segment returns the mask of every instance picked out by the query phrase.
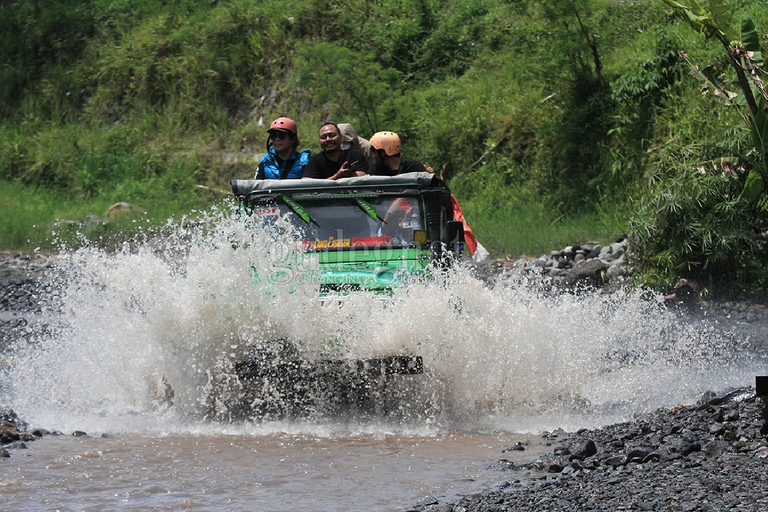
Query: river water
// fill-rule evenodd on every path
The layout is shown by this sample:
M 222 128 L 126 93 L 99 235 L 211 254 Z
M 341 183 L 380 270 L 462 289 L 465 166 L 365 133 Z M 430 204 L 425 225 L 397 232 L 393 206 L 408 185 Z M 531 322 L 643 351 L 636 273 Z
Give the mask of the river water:
M 666 310 L 653 294 L 551 294 L 545 284 L 515 273 L 491 288 L 463 268 L 402 290 L 386 301 L 362 294 L 350 296 L 341 303 L 319 303 L 309 267 L 269 285 L 253 285 L 252 272 L 268 276 L 289 250 L 252 227 L 214 211 L 204 222 L 169 224 L 160 238 L 149 235 L 113 253 L 89 247 L 69 252 L 49 279 L 52 284 L 36 322 L 49 327 L 19 341 L 0 371 L 0 404 L 7 404 L 32 426 L 60 432 L 12 452 L 12 459 L 0 460 L 0 496 L 4 510 L 207 510 L 402 511 L 432 495 L 446 502 L 499 484 L 507 476 L 492 465 L 501 458 L 520 463 L 551 449 L 543 434 L 560 428 L 570 430 L 631 419 L 634 414 L 696 401 L 705 391 L 721 391 L 754 383 L 754 375 L 766 374 L 763 339 L 747 326 Z M 396 377 L 375 392 L 373 409 L 338 406 L 334 397 L 319 391 L 302 415 L 232 418 L 230 410 L 242 393 L 232 368 L 253 346 L 270 339 L 292 340 L 304 357 L 313 358 L 332 348 L 339 358 L 362 358 L 405 353 L 422 355 L 425 374 Z M 520 442 L 526 450 L 504 450 Z

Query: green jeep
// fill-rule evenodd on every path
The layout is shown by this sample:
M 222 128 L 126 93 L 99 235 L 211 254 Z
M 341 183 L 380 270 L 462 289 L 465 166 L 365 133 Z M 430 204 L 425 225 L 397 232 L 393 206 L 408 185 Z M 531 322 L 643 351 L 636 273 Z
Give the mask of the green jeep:
M 451 265 L 463 253 L 463 222 L 454 220 L 450 191 L 441 180 L 431 173 L 410 173 L 396 176 L 368 176 L 329 180 L 232 180 L 231 184 L 243 214 L 260 217 L 262 225 L 276 224 L 279 219 L 287 219 L 295 229 L 293 236 L 301 249 L 299 257 L 316 257 L 318 294 L 321 300 L 342 302 L 345 294 L 363 292 L 387 295 L 395 288 Z M 245 400 L 258 416 L 282 417 L 290 411 L 311 410 L 319 389 L 341 398 L 344 403 L 371 407 L 373 391 L 393 376 L 420 374 L 424 371 L 422 359 L 418 354 L 388 355 L 371 359 L 346 360 L 335 358 L 332 351 L 322 360 L 303 360 L 292 341 L 280 339 L 261 343 L 251 348 L 249 358 L 236 364 L 236 374 L 248 392 Z M 254 280 L 259 284 L 281 276 L 255 276 Z M 282 268 L 291 262 L 282 262 Z

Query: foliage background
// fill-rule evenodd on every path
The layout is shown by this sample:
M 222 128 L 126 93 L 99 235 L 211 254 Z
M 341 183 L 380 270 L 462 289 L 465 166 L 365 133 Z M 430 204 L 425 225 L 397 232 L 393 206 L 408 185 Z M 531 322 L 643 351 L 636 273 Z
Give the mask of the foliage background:
M 722 292 L 760 294 L 767 271 L 764 241 L 765 211 L 725 206 L 742 187 L 743 177 L 725 180 L 716 168 L 703 165 L 725 154 L 749 152 L 749 137 L 738 115 L 710 95 L 702 95 L 679 49 L 697 64 L 723 63 L 727 55 L 678 20 L 662 1 L 564 0 L 300 0 L 12 0 L 0 4 L 0 244 L 7 248 L 47 247 L 54 243 L 50 228 L 59 219 L 103 214 L 109 205 L 122 200 L 140 206 L 146 221 L 159 223 L 171 215 L 185 215 L 226 197 L 230 178 L 249 178 L 266 142 L 266 126 L 276 116 L 287 115 L 298 121 L 303 146 L 317 149 L 316 128 L 326 120 L 352 123 L 362 137 L 386 128 L 402 135 L 404 157 L 430 164 L 449 181 L 479 239 L 496 257 L 534 255 L 571 244 L 608 241 L 627 232 L 637 241 L 637 254 L 647 283 L 666 289 L 679 277 L 690 277 Z M 751 17 L 759 28 L 768 27 L 768 4 L 764 1 L 732 0 L 734 18 Z

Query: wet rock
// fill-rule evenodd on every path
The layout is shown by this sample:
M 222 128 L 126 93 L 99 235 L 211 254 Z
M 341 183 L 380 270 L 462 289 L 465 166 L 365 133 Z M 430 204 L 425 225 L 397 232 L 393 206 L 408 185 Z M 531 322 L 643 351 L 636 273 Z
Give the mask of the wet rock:
M 506 459 L 500 459 L 499 461 L 489 466 L 488 470 L 499 471 L 507 471 L 515 468 L 515 463 Z
M 595 444 L 592 440 L 588 439 L 575 444 L 570 449 L 571 453 L 570 460 L 583 460 L 596 454 L 597 452 L 597 448 Z
M 418 507 L 424 507 L 430 505 L 436 505 L 439 503 L 437 499 L 433 496 L 429 495 L 427 495 L 416 503 L 417 508 Z
M 27 426 L 26 422 L 22 421 L 18 416 L 12 409 L 4 407 L 0 407 L 0 427 L 3 427 L 7 430 L 25 430 Z M 3 428 L 0 428 L 1 432 Z
M 709 434 L 715 436 L 720 436 L 724 434 L 726 430 L 725 427 L 722 423 L 714 423 L 709 426 Z
M 586 286 L 601 287 L 605 281 L 604 273 L 608 267 L 605 263 L 598 259 L 586 260 L 576 266 L 570 271 L 565 279 L 566 284 L 573 285 L 577 283 Z
M 5 445 L 17 441 L 21 438 L 19 433 L 9 430 L 4 429 L 0 429 L 0 444 Z
M 546 470 L 549 473 L 558 473 L 562 472 L 563 468 L 563 467 L 562 463 L 558 460 L 547 465 Z
M 603 463 L 609 466 L 616 467 L 624 465 L 627 463 L 627 456 L 620 454 L 615 454 L 604 459 Z

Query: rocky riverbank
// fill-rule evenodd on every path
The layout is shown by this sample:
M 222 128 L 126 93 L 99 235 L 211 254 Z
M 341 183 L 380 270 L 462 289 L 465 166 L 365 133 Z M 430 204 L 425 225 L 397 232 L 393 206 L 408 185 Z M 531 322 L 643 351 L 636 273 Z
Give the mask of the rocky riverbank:
M 544 434 L 552 445 L 552 452 L 547 456 L 526 464 L 514 464 L 502 458 L 490 469 L 506 472 L 509 480 L 499 488 L 490 492 L 466 496 L 456 503 L 439 503 L 437 499 L 427 498 L 411 510 L 424 512 L 578 511 L 582 510 L 607 511 L 629 510 L 668 511 L 763 511 L 768 509 L 768 443 L 765 437 L 765 400 L 755 396 L 755 389 L 745 388 L 721 396 L 705 395 L 697 405 L 660 410 L 638 417 L 633 421 L 575 433 L 557 432 Z
M 515 260 L 499 259 L 486 260 L 476 268 L 476 274 L 482 279 L 489 281 L 496 279 L 514 270 L 520 270 L 529 274 L 546 278 L 552 286 L 561 289 L 586 287 L 608 291 L 614 290 L 624 285 L 635 271 L 627 261 L 628 241 L 623 235 L 615 242 L 608 245 L 581 245 L 567 246 L 560 250 L 554 250 L 535 259 L 523 258 Z

